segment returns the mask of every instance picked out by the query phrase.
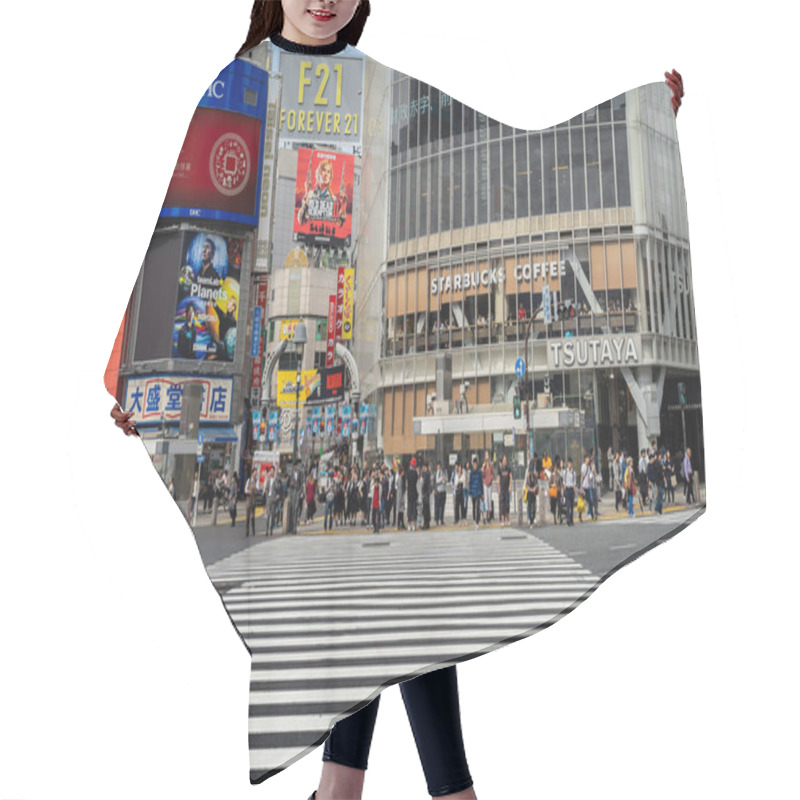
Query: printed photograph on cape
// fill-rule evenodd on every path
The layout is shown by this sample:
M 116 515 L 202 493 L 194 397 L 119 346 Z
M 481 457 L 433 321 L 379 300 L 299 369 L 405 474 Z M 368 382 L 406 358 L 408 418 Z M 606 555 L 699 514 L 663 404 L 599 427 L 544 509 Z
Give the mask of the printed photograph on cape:
M 687 207 L 671 91 L 661 82 L 630 89 L 546 130 L 524 131 L 487 116 L 425 82 L 386 67 L 350 46 L 332 55 L 299 55 L 266 40 L 225 67 L 204 93 L 190 124 L 109 365 L 107 387 L 133 417 L 152 462 L 193 531 L 205 568 L 251 658 L 249 741 L 251 782 L 266 780 L 322 743 L 335 723 L 393 684 L 483 654 L 543 630 L 581 604 L 614 572 L 688 527 L 705 510 L 705 461 L 700 374 Z

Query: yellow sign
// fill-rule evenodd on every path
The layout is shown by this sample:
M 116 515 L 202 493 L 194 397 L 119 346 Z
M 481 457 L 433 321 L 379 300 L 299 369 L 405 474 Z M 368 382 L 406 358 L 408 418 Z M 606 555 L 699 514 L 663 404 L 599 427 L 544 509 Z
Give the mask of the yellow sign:
M 348 340 L 352 339 L 353 333 L 354 303 L 354 292 L 355 268 L 347 268 L 343 270 L 344 276 L 343 291 L 342 314 L 342 339 Z
M 301 320 L 299 319 L 285 319 L 280 321 L 280 340 L 287 340 L 292 341 L 294 337 L 295 328 Z
M 278 370 L 277 403 L 279 407 L 294 407 L 296 402 L 296 387 L 297 373 L 293 370 Z M 320 377 L 317 369 L 301 371 L 299 405 L 303 406 L 312 392 L 319 388 Z

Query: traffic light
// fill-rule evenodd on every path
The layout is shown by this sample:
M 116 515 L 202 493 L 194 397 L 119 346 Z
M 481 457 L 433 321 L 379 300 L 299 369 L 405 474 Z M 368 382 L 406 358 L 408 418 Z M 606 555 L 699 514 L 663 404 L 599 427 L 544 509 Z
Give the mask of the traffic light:
M 681 406 L 686 406 L 686 386 L 684 382 L 679 382 L 677 386 L 678 390 L 679 402 Z
M 521 403 L 519 391 L 519 386 L 513 397 L 513 416 L 515 420 L 521 419 Z

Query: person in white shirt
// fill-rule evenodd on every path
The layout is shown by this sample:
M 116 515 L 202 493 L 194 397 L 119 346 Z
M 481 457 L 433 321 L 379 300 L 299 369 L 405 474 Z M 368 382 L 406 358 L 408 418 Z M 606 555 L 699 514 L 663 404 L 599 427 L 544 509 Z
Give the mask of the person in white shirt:
M 255 538 L 255 516 L 256 496 L 258 481 L 258 469 L 253 469 L 245 485 L 246 509 L 246 516 L 245 523 L 246 537 L 248 537 L 252 530 L 252 534 Z

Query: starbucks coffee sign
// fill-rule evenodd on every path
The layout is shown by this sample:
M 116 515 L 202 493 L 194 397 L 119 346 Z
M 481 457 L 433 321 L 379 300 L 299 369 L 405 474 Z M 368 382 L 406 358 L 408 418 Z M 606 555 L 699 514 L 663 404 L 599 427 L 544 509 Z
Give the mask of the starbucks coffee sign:
M 548 367 L 553 370 L 568 369 L 634 366 L 640 364 L 641 352 L 641 338 L 637 335 L 622 335 L 616 336 L 582 337 L 566 337 L 562 339 L 548 341 L 547 352 Z

